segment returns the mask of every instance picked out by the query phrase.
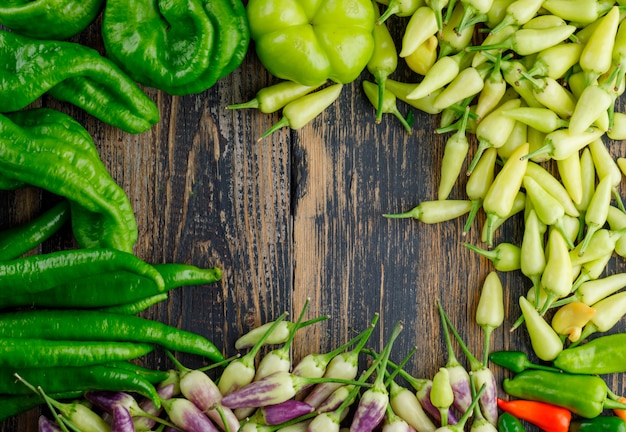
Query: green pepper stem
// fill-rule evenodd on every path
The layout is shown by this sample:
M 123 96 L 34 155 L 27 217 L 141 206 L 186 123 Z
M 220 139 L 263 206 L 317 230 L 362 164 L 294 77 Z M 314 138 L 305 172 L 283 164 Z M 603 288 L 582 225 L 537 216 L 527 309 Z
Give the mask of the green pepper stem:
M 448 327 L 455 337 L 465 355 L 469 361 L 471 370 L 475 371 L 479 370 L 483 368 L 483 363 L 477 359 L 469 349 L 459 334 L 442 307 L 438 301 L 437 303 L 439 308 L 440 306 L 442 315 L 446 322 Z
M 290 122 L 289 121 L 286 117 L 282 117 L 280 120 L 267 130 L 263 133 L 261 137 L 257 139 L 257 142 L 259 142 L 281 128 L 290 126 Z
M 256 98 L 247 102 L 235 104 L 228 105 L 226 108 L 230 110 L 257 108 L 260 106 L 258 101 Z

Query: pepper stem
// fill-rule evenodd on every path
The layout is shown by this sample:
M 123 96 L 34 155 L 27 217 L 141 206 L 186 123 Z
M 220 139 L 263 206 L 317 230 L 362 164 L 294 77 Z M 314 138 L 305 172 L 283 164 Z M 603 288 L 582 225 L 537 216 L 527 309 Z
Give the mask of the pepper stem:
M 440 309 L 441 313 L 445 320 L 450 330 L 453 334 L 459 345 L 470 363 L 470 367 L 472 371 L 476 371 L 483 368 L 483 364 L 472 354 L 452 323 L 439 302 L 436 303 Z
M 235 104 L 228 105 L 226 108 L 230 110 L 243 109 L 253 108 L 257 108 L 259 107 L 259 103 L 257 99 L 256 98 L 247 102 Z
M 290 124 L 289 120 L 285 117 L 282 117 L 280 120 L 267 130 L 263 133 L 261 137 L 257 139 L 257 142 L 259 142 L 273 133 L 278 130 L 284 127 L 288 127 Z

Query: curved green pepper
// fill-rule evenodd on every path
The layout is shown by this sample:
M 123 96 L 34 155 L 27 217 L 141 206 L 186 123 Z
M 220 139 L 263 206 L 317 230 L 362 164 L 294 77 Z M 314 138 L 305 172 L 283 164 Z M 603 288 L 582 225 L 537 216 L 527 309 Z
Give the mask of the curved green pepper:
M 113 179 L 100 159 L 92 140 L 80 124 L 67 115 L 51 109 L 39 108 L 20 111 L 0 116 L 0 170 L 4 177 L 47 190 L 57 195 L 65 197 L 70 201 L 72 225 L 76 239 L 82 247 L 109 247 L 130 252 L 137 239 L 137 225 L 132 206 L 125 192 Z M 89 218 L 81 223 L 80 214 L 88 214 Z
M 617 416 L 601 416 L 591 419 L 586 419 L 574 421 L 570 424 L 570 432 L 626 432 L 626 422 Z
M 101 11 L 105 0 L 10 0 L 0 5 L 0 23 L 9 29 L 22 35 L 38 39 L 64 40 L 76 35 L 92 23 Z
M 624 408 L 626 405 L 608 398 L 608 389 L 604 380 L 598 376 L 590 375 L 576 375 L 565 373 L 540 370 L 527 370 L 516 375 L 512 378 L 504 378 L 503 387 L 506 393 L 517 398 L 548 403 L 565 408 L 575 414 L 588 419 L 599 416 L 605 409 Z
M 62 41 L 43 41 L 25 37 L 6 31 L 0 31 L 0 104 L 0 112 L 9 112 L 23 109 L 46 93 L 55 98 L 76 105 L 95 117 L 105 122 L 131 133 L 139 133 L 147 130 L 160 119 L 156 104 L 126 75 L 110 60 L 100 55 L 96 50 L 77 43 Z
M 249 35 L 245 10 L 240 0 L 187 0 L 181 1 L 163 0 L 150 2 L 134 0 L 129 1 L 111 0 L 106 3 L 103 16 L 102 35 L 107 54 L 137 82 L 176 95 L 199 93 L 213 86 L 216 81 L 234 70 L 241 62 L 247 50 Z
M 372 2 L 364 0 L 249 0 L 247 7 L 247 13 L 251 36 L 254 41 L 258 57 L 269 72 L 276 77 L 297 82 L 304 85 L 319 85 L 328 80 L 344 84 L 354 81 L 365 68 L 374 50 L 373 30 L 376 18 Z

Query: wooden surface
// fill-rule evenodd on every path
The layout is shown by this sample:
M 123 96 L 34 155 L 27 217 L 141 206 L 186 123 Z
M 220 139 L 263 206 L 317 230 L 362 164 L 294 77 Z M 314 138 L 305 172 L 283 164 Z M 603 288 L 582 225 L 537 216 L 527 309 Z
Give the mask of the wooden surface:
M 435 300 L 440 300 L 472 350 L 480 358 L 483 334 L 473 319 L 482 281 L 493 265 L 461 245 L 466 241 L 481 246 L 479 230 L 484 219 L 482 213 L 467 237 L 460 236 L 466 218 L 430 226 L 414 220 L 386 220 L 381 214 L 407 211 L 424 200 L 435 199 L 445 136 L 434 134 L 440 118 L 414 110 L 414 132 L 410 137 L 393 117 L 387 114 L 381 124 L 374 124 L 374 113 L 361 88 L 362 79 L 373 79 L 365 71 L 357 81 L 345 87 L 338 101 L 309 125 L 298 131 L 282 130 L 257 143 L 257 137 L 279 119 L 279 114 L 265 115 L 253 110 L 229 111 L 224 107 L 253 98 L 257 90 L 275 81 L 258 62 L 252 46 L 242 66 L 205 93 L 175 98 L 149 88 L 146 93 L 158 103 L 162 120 L 149 132 L 134 136 L 107 126 L 77 109 L 45 97 L 36 105 L 51 106 L 72 115 L 89 130 L 110 173 L 128 194 L 136 212 L 140 232 L 134 253 L 150 263 L 179 262 L 223 268 L 223 281 L 211 286 L 185 287 L 173 292 L 169 300 L 148 310 L 142 315 L 208 336 L 229 356 L 235 354 L 234 341 L 240 334 L 287 311 L 295 318 L 308 297 L 310 305 L 306 318 L 328 314 L 331 319 L 299 332 L 293 350 L 294 361 L 311 352 L 325 352 L 342 344 L 364 328 L 377 311 L 381 317 L 368 346 L 381 347 L 399 319 L 405 326 L 392 351 L 392 360 L 400 361 L 414 345 L 418 349 L 406 369 L 417 377 L 430 377 L 447 361 Z M 530 344 L 523 328 L 511 334 L 508 329 L 519 314 L 518 299 L 531 284 L 519 271 L 500 275 L 505 286 L 506 323 L 493 334 L 492 349 L 518 348 L 530 352 Z M 31 187 L 15 192 L 0 192 L 0 229 L 24 222 L 49 206 L 56 198 Z M 36 430 L 37 409 L 0 424 L 1 432 Z M 517 216 L 498 231 L 494 240 L 521 243 L 522 221 Z M 75 246 L 68 228 L 43 245 L 39 253 Z M 146 357 L 145 365 L 164 369 L 173 366 L 161 351 Z M 97 23 L 77 40 L 101 49 Z M 402 64 L 393 79 L 409 82 L 419 79 Z M 192 368 L 205 364 L 198 357 L 181 355 L 181 361 Z M 613 391 L 624 392 L 626 385 L 620 376 L 608 380 Z M 623 260 L 614 259 L 606 274 L 624 271 Z M 463 177 L 450 197 L 465 198 Z M 624 144 L 612 143 L 612 153 L 624 154 Z M 390 22 L 399 30 L 406 22 L 398 17 Z M 398 106 L 406 115 L 410 108 L 399 101 Z M 466 359 L 454 344 L 461 362 Z M 493 368 L 500 380 L 502 370 Z

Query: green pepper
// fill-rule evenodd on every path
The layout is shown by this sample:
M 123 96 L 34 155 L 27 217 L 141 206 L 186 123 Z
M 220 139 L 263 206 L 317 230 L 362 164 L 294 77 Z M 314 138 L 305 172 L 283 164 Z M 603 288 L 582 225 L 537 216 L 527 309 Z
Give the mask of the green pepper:
M 67 115 L 50 109 L 39 108 L 20 111 L 6 115 L 0 115 L 0 168 L 5 177 L 47 190 L 70 200 L 73 230 L 77 241 L 82 247 L 110 247 L 130 252 L 137 238 L 137 227 L 133 209 L 124 190 L 116 184 L 100 159 L 94 144 L 86 130 L 77 122 Z
M 568 409 L 573 413 L 585 418 L 593 418 L 599 416 L 605 408 L 611 408 L 624 405 L 607 397 L 608 389 L 603 379 L 597 376 L 587 375 L 576 375 L 558 372 L 539 370 L 527 370 L 516 375 L 512 378 L 504 378 L 503 387 L 506 393 L 514 397 L 548 403 Z
M 626 422 L 617 416 L 601 416 L 591 419 L 576 420 L 570 423 L 570 432 L 584 432 L 588 431 L 599 432 L 626 432 Z
M 626 371 L 626 350 L 623 345 L 626 340 L 626 334 L 620 333 L 615 333 L 598 337 L 584 344 L 573 347 L 569 347 L 559 354 L 554 361 L 554 366 L 571 373 L 605 374 L 606 373 L 621 373 Z
M 103 16 L 102 35 L 107 54 L 135 80 L 142 84 L 159 89 L 174 95 L 182 95 L 199 93 L 213 86 L 217 80 L 229 73 L 240 64 L 247 50 L 249 35 L 244 8 L 240 0 L 189 0 L 173 2 L 167 1 L 150 2 L 113 0 L 106 2 Z
M 34 248 L 60 229 L 66 222 L 69 218 L 69 203 L 64 199 L 32 220 L 0 232 L 0 261 L 3 261 L 16 258 Z
M 306 85 L 319 85 L 328 80 L 344 84 L 354 81 L 366 67 L 374 49 L 374 41 L 372 33 L 376 20 L 374 8 L 370 0 L 316 0 L 307 2 L 295 0 L 250 0 L 247 6 L 247 13 L 251 37 L 254 41 L 257 55 L 267 70 L 276 77 L 294 81 Z
M 36 1 L 22 0 L 5 1 L 0 7 L 0 23 L 18 34 L 39 39 L 49 39 L 60 40 L 67 39 L 78 34 L 94 21 L 101 11 L 105 0 L 40 0 Z
M 523 425 L 520 420 L 508 412 L 504 412 L 499 416 L 498 423 L 498 432 L 525 432 L 525 429 Z
M 45 94 L 59 100 L 72 103 L 97 118 L 130 133 L 144 132 L 159 120 L 159 113 L 156 104 L 125 74 L 109 59 L 100 55 L 96 50 L 77 43 L 62 41 L 41 41 L 18 35 L 12 32 L 0 31 L 0 92 L 3 96 L 0 100 L 0 113 L 16 111 L 24 108 Z
M 27 306 L 31 307 L 65 309 L 72 308 L 96 308 L 111 307 L 134 303 L 155 296 L 163 294 L 180 287 L 210 284 L 219 280 L 222 274 L 220 268 L 199 268 L 193 265 L 171 263 L 157 264 L 152 266 L 163 278 L 165 288 L 161 289 L 151 278 L 124 270 L 114 270 L 104 273 L 99 273 L 69 280 L 43 292 L 29 293 L 7 297 L 0 296 L 0 308 Z

